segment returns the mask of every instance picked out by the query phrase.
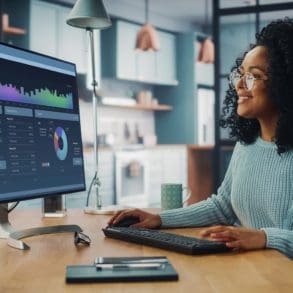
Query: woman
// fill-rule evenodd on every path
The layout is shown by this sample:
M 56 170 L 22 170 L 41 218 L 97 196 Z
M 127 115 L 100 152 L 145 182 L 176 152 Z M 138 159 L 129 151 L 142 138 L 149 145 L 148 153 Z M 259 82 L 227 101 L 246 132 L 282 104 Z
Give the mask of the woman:
M 242 59 L 236 62 L 237 67 L 233 70 L 230 76 L 230 86 L 225 99 L 221 126 L 231 128 L 230 133 L 237 141 L 226 175 L 217 193 L 206 200 L 184 208 L 166 211 L 156 215 L 138 209 L 121 211 L 110 220 L 109 224 L 115 223 L 128 216 L 139 216 L 140 223 L 132 226 L 152 228 L 211 226 L 202 231 L 201 235 L 224 243 L 231 248 L 247 250 L 270 248 L 276 249 L 293 259 L 293 84 L 293 20 L 288 18 L 270 23 L 256 37 L 256 44 L 246 53 Z

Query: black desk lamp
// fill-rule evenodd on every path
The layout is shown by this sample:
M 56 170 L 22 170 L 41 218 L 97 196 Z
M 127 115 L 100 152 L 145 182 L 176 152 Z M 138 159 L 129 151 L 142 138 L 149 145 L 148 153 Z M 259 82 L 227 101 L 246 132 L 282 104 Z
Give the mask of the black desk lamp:
M 100 214 L 113 213 L 114 207 L 102 208 L 102 204 L 101 195 L 99 191 L 100 185 L 100 180 L 98 174 L 98 153 L 97 130 L 97 114 L 98 96 L 96 91 L 98 83 L 97 84 L 95 73 L 95 58 L 94 37 L 93 30 L 97 29 L 99 30 L 107 28 L 111 26 L 111 21 L 106 11 L 102 0 L 77 0 L 66 21 L 68 25 L 79 28 L 85 29 L 89 34 L 90 48 L 91 56 L 92 78 L 93 93 L 92 100 L 93 111 L 94 131 L 94 145 L 95 167 L 95 173 L 89 188 L 86 207 L 85 212 L 89 213 Z M 93 208 L 89 207 L 89 197 L 91 192 L 92 186 L 96 192 L 97 206 Z

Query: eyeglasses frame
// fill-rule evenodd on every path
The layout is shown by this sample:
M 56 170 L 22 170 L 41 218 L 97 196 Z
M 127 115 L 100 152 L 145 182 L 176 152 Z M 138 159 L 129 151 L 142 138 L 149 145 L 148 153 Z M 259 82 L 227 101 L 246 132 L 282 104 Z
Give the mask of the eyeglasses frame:
M 248 72 L 241 74 L 238 69 L 233 69 L 229 76 L 229 81 L 231 85 L 235 90 L 236 88 L 236 87 L 239 82 L 243 77 L 244 79 L 244 85 L 246 90 L 250 91 L 252 90 L 254 86 L 254 82 L 257 80 L 268 80 L 268 76 L 264 77 L 264 78 L 259 77 L 255 77 L 251 72 Z M 247 85 L 247 83 L 246 79 L 248 75 L 253 81 L 251 88 L 250 89 Z M 238 74 L 239 80 L 234 84 L 232 79 L 235 78 L 234 74 Z

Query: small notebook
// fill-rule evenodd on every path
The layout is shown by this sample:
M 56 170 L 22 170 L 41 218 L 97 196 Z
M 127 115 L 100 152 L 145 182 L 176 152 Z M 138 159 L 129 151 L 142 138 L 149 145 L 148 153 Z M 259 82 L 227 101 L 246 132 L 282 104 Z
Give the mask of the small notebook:
M 94 282 L 122 282 L 145 281 L 174 281 L 178 280 L 178 274 L 172 265 L 166 257 L 127 257 L 123 258 L 119 257 L 119 258 L 96 258 L 96 264 L 90 265 L 75 265 L 67 266 L 66 273 L 66 282 L 71 283 Z M 100 264 L 112 264 L 117 267 L 120 263 L 127 267 L 128 264 L 131 264 L 130 268 L 114 269 L 101 269 L 96 267 Z M 143 266 L 138 268 L 133 268 L 132 264 L 147 264 L 145 268 Z M 160 264 L 160 266 L 154 268 L 148 267 L 148 264 Z

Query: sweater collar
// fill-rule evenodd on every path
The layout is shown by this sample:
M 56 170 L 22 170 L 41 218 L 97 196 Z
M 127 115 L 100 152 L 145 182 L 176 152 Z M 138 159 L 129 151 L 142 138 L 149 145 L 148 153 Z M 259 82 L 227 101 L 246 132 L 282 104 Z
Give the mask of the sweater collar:
M 264 140 L 263 140 L 259 135 L 256 140 L 255 144 L 259 146 L 274 149 L 272 148 L 277 148 L 276 144 L 273 142 L 268 141 Z

